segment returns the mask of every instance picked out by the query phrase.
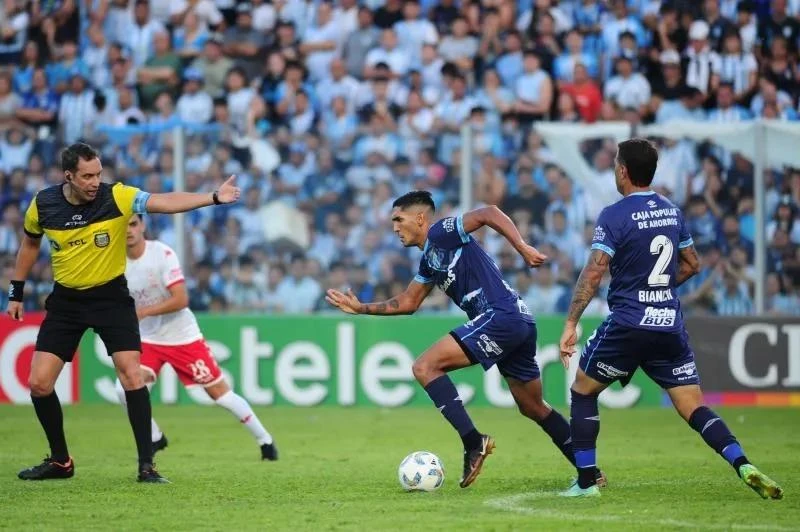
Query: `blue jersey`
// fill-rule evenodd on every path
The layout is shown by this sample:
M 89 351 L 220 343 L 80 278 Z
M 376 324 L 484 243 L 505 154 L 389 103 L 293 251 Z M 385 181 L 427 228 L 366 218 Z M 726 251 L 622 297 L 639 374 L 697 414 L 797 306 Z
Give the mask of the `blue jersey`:
M 612 320 L 618 324 L 633 328 L 667 332 L 675 332 L 683 328 L 680 304 L 676 291 L 679 250 L 693 245 L 693 240 L 686 226 L 680 209 L 667 199 L 653 192 L 632 193 L 604 210 L 599 216 L 592 243 L 592 250 L 601 250 L 612 257 L 610 263 L 611 283 L 609 288 L 608 299 Z
M 414 280 L 422 284 L 434 283 L 472 319 L 487 312 L 506 312 L 524 315 L 532 322 L 532 318 L 525 304 L 503 278 L 496 264 L 472 237 L 463 229 L 463 217 L 445 218 L 433 224 L 429 229 L 418 272 Z

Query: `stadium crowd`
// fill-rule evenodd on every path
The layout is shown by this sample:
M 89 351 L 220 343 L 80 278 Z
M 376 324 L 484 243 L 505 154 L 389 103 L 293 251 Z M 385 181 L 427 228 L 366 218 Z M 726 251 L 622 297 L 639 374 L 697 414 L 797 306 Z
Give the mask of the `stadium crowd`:
M 457 211 L 461 160 L 459 130 L 464 122 L 472 125 L 474 196 L 478 204 L 499 204 L 551 260 L 548 267 L 528 272 L 511 248 L 494 234 L 478 234 L 535 314 L 564 312 L 585 257 L 599 210 L 587 193 L 561 168 L 533 127 L 537 121 L 663 123 L 680 117 L 727 123 L 761 117 L 796 121 L 800 91 L 800 0 L 341 0 L 331 1 L 281 0 L 1 0 L 0 5 L 0 245 L 3 283 L 10 279 L 25 210 L 37 189 L 62 181 L 56 156 L 60 146 L 82 139 L 102 147 L 106 176 L 158 193 L 172 188 L 175 162 L 171 128 L 182 123 L 187 129 L 185 166 L 187 190 L 211 190 L 231 173 L 246 190 L 241 205 L 189 214 L 186 265 L 193 310 L 302 313 L 326 309 L 325 288 L 350 286 L 362 300 L 383 299 L 403 289 L 414 274 L 420 251 L 401 248 L 388 222 L 392 198 L 416 187 L 432 190 L 442 216 Z M 741 316 L 753 312 L 754 265 L 753 166 L 747 159 L 710 144 L 657 138 L 662 160 L 655 184 L 682 207 L 703 261 L 703 271 L 681 288 L 685 312 Z M 767 309 L 776 314 L 800 314 L 800 169 L 776 168 L 767 170 Z M 613 186 L 614 142 L 601 138 L 581 145 L 598 178 Z M 47 259 L 37 264 L 26 307 L 40 308 L 53 280 Z M 150 216 L 149 233 L 172 245 L 175 241 L 173 219 Z M 271 216 L 307 227 L 273 239 L 267 219 Z M 426 304 L 428 312 L 450 309 L 441 293 Z M 586 313 L 608 312 L 601 296 Z

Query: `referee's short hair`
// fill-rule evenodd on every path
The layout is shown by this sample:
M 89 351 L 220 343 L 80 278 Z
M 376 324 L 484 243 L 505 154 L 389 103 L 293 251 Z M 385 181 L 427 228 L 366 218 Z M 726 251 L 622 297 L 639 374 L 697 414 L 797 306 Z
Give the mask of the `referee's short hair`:
M 62 171 L 76 172 L 78 166 L 79 160 L 90 161 L 96 158 L 99 158 L 99 153 L 89 145 L 85 143 L 78 142 L 71 145 L 63 150 L 61 156 L 61 161 Z

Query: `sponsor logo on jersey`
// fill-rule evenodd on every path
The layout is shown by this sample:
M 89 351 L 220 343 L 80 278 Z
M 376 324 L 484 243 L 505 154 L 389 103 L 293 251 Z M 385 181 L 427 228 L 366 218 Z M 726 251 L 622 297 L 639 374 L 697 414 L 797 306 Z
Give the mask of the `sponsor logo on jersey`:
M 446 218 L 443 222 L 443 228 L 444 228 L 446 232 L 450 232 L 454 231 L 455 227 L 455 218 L 450 217 L 452 218 Z
M 94 242 L 97 247 L 102 248 L 107 247 L 110 243 L 110 237 L 109 233 L 104 231 L 105 232 L 96 233 L 94 236 Z
M 72 228 L 77 227 L 84 226 L 88 224 L 88 220 L 83 220 L 83 216 L 80 214 L 75 214 L 70 221 L 65 222 L 65 228 Z
M 478 341 L 478 345 L 484 353 L 488 356 L 492 357 L 493 355 L 498 356 L 502 354 L 503 350 L 499 347 L 497 343 L 489 338 L 487 334 L 481 334 Z
M 444 260 L 445 256 L 445 252 L 441 250 L 432 247 L 427 251 L 426 256 L 427 260 L 430 267 L 435 270 L 441 270 Z
M 651 209 L 653 209 L 657 207 L 657 202 L 656 202 L 653 200 L 649 200 L 647 203 L 648 207 Z
M 601 226 L 596 226 L 594 232 L 593 241 L 604 241 L 606 237 L 606 234 L 604 230 Z
M 606 364 L 602 362 L 597 362 L 596 365 L 599 373 L 605 377 L 613 379 L 621 377 L 628 376 L 629 372 L 621 370 L 610 365 Z
M 61 250 L 61 246 L 54 240 L 50 240 L 50 244 L 51 248 L 55 251 L 59 251 Z
M 676 376 L 684 374 L 690 377 L 696 373 L 696 366 L 695 362 L 690 362 L 672 370 L 672 375 Z
M 446 292 L 453 282 L 455 282 L 456 278 L 455 274 L 453 270 L 448 269 L 447 273 L 447 277 L 444 281 L 441 286 L 442 291 Z
M 675 323 L 677 312 L 675 309 L 669 308 L 664 308 L 646 307 L 644 316 L 639 324 L 652 327 L 673 327 Z

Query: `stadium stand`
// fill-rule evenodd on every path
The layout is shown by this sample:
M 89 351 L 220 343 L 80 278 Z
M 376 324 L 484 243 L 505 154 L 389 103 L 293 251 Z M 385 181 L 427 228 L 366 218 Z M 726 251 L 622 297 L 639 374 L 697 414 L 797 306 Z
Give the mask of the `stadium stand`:
M 246 190 L 240 206 L 190 214 L 186 264 L 193 310 L 306 313 L 325 310 L 324 289 L 350 286 L 362 300 L 385 299 L 412 279 L 420 250 L 400 248 L 387 222 L 392 198 L 414 188 L 430 189 L 442 214 L 454 212 L 459 202 L 460 125 L 470 123 L 473 131 L 474 198 L 478 204 L 499 204 L 551 259 L 549 267 L 529 272 L 503 240 L 491 234 L 479 235 L 535 313 L 565 312 L 576 276 L 585 258 L 598 210 L 594 200 L 567 175 L 531 126 L 543 119 L 582 123 L 623 119 L 634 124 L 684 119 L 729 122 L 759 118 L 798 120 L 800 8 L 799 0 L 605 0 L 363 0 L 312 1 L 156 0 L 3 0 L 0 4 L 0 248 L 3 287 L 8 282 L 26 207 L 38 189 L 63 179 L 55 157 L 60 146 L 82 139 L 102 147 L 107 177 L 157 192 L 172 189 L 174 164 L 172 128 L 183 123 L 187 132 L 185 165 L 187 190 L 209 190 L 231 173 Z M 655 184 L 683 208 L 703 260 L 703 271 L 681 288 L 686 313 L 745 315 L 753 312 L 753 164 L 741 156 L 706 143 L 657 139 L 663 161 Z M 800 314 L 800 168 L 767 169 L 767 310 L 775 314 Z M 580 147 L 598 177 L 613 187 L 614 142 L 599 138 Z M 36 266 L 26 307 L 40 309 L 53 279 L 46 259 Z M 175 243 L 172 218 L 154 216 L 149 221 L 150 236 Z M 424 311 L 450 311 L 444 297 L 431 297 Z M 586 313 L 608 312 L 601 296 Z

